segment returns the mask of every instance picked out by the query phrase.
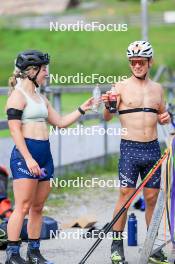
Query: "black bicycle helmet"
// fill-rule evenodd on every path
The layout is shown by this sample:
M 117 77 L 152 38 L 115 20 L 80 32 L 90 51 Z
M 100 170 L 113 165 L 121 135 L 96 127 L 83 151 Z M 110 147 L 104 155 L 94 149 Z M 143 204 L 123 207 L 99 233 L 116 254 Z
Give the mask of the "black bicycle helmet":
M 30 80 L 34 83 L 36 87 L 40 87 L 39 86 L 36 80 L 39 73 L 42 65 L 46 65 L 49 64 L 50 58 L 49 60 L 49 56 L 46 52 L 45 54 L 37 50 L 28 50 L 23 52 L 22 52 L 19 54 L 18 54 L 15 65 L 16 65 L 17 69 L 18 68 L 22 71 L 24 71 L 27 67 L 32 66 L 37 66 L 39 67 L 37 72 L 35 76 L 31 78 L 30 76 L 27 76 L 29 80 Z
M 19 53 L 16 60 L 16 65 L 21 71 L 25 70 L 28 66 L 38 66 L 45 65 L 49 64 L 49 56 L 46 52 L 45 54 L 37 50 L 29 50 Z

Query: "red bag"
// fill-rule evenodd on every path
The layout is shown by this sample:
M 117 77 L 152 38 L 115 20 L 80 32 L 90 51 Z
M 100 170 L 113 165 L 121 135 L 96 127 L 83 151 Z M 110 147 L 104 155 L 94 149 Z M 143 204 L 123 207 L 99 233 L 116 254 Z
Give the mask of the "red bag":
M 9 218 L 12 213 L 13 212 L 12 207 L 11 201 L 7 198 L 5 199 L 3 199 L 0 203 L 0 218 Z
M 8 181 L 8 178 L 9 174 L 6 168 L 7 167 L 1 166 L 0 167 L 0 201 L 6 198 L 7 198 Z
M 7 198 L 7 192 L 8 182 L 8 178 L 9 174 L 5 166 L 0 166 L 0 217 L 1 219 L 5 218 L 9 218 L 13 210 L 12 209 L 11 201 Z

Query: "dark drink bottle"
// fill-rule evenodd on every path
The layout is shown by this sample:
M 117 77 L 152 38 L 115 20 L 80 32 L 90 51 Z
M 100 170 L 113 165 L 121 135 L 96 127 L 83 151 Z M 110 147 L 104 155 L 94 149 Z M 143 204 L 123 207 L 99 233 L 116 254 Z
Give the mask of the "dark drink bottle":
M 112 113 L 116 113 L 117 111 L 117 97 L 115 87 L 113 84 L 111 91 L 111 93 L 110 93 L 108 98 L 109 100 L 109 112 Z

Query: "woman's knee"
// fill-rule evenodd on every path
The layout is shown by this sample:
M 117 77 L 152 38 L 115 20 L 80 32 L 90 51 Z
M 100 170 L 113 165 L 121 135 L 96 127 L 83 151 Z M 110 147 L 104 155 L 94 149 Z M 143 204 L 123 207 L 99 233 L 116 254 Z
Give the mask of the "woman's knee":
M 15 206 L 15 208 L 17 211 L 23 215 L 27 215 L 29 212 L 31 206 L 31 202 L 29 201 L 24 201 L 20 204 Z
M 41 203 L 39 204 L 32 204 L 31 208 L 31 212 L 33 213 L 40 214 L 42 213 L 44 205 L 45 204 Z

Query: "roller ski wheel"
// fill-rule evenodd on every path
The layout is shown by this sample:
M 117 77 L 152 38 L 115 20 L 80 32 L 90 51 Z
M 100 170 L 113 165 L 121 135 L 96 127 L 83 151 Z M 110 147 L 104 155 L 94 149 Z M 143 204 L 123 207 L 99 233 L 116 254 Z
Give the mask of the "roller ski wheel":
M 53 264 L 53 262 L 46 260 L 41 254 L 39 249 L 35 249 L 33 250 L 28 250 L 27 252 L 27 256 L 26 263 L 29 264 Z
M 128 264 L 128 262 L 124 260 L 126 259 L 122 258 L 121 257 L 118 253 L 117 251 L 115 252 L 113 252 L 111 256 L 111 258 L 112 264 Z
M 22 258 L 21 257 L 19 254 L 12 254 L 10 258 L 7 260 L 6 260 L 5 264 L 26 264 L 27 262 Z
M 111 258 L 112 264 L 128 264 L 128 263 L 125 259 L 123 244 L 123 240 L 113 240 L 111 247 Z
M 170 263 L 162 250 L 159 250 L 158 252 L 154 254 L 149 257 L 149 263 L 156 264 L 170 264 Z

